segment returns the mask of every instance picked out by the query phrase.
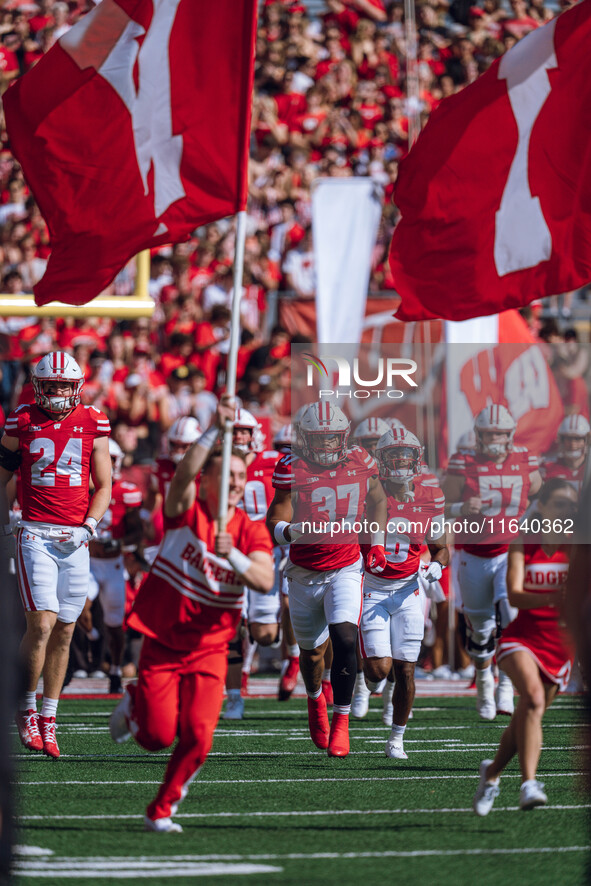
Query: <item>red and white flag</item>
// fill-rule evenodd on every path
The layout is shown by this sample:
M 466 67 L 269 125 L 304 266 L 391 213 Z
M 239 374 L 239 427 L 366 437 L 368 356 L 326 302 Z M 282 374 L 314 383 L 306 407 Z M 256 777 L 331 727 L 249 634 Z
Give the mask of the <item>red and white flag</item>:
M 417 320 L 439 317 L 458 321 L 525 305 L 539 297 L 568 291 L 591 281 L 591 145 L 589 51 L 591 43 L 591 0 L 584 0 L 554 20 L 527 35 L 473 84 L 443 102 L 435 112 L 407 158 L 401 164 L 394 199 L 402 214 L 391 244 L 390 263 L 397 291 L 403 300 L 396 319 Z
M 34 289 L 38 306 L 54 300 L 76 305 L 88 303 L 106 287 L 131 257 L 142 249 L 184 240 L 197 226 L 237 212 L 246 206 L 248 152 L 257 0 L 103 0 L 49 51 L 32 70 L 14 83 L 3 98 L 10 143 L 49 227 L 52 250 L 46 273 Z

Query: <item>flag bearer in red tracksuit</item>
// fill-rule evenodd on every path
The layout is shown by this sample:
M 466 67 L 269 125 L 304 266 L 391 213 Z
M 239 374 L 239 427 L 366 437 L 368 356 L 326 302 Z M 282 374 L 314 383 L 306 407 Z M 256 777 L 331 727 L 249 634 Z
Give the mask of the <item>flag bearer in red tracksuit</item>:
M 218 531 L 217 524 L 222 452 L 216 446 L 218 431 L 214 426 L 193 443 L 175 471 L 164 506 L 165 536 L 149 574 L 137 597 L 127 624 L 144 634 L 137 685 L 130 685 L 110 719 L 110 732 L 115 741 L 122 742 L 132 735 L 141 746 L 153 752 L 169 746 L 179 737 L 156 797 L 148 806 L 145 821 L 146 831 L 179 832 L 183 829 L 171 819 L 209 752 L 222 704 L 228 649 L 240 619 L 245 586 L 264 594 L 272 589 L 274 578 L 272 544 L 268 531 L 261 522 L 253 522 L 236 506 L 242 498 L 246 482 L 246 466 L 243 453 L 233 449 L 230 468 L 228 520 L 225 531 Z M 235 411 L 223 397 L 216 416 L 220 428 L 226 418 L 233 420 Z M 194 480 L 201 470 L 201 478 L 198 490 Z

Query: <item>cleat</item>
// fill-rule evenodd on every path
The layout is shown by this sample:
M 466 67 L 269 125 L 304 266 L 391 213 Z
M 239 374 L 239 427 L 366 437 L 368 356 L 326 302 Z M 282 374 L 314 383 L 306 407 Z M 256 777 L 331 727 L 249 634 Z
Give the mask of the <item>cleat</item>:
M 35 751 L 43 751 L 43 740 L 39 728 L 38 715 L 35 710 L 30 709 L 25 711 L 18 711 L 15 718 L 21 742 L 27 749 Z
M 107 679 L 107 674 L 101 669 L 94 669 L 89 675 L 90 678 L 97 679 Z
M 382 702 L 383 706 L 382 715 L 382 720 L 386 726 L 391 727 L 393 720 L 393 695 L 394 683 L 387 681 L 382 694 Z
M 494 695 L 494 678 L 490 669 L 485 677 L 483 671 L 476 670 L 476 683 L 477 695 L 476 708 L 481 719 L 489 721 L 494 720 L 496 715 L 497 711 Z
M 434 669 L 431 673 L 434 679 L 439 680 L 454 680 L 458 679 L 448 665 L 442 665 Z
M 173 822 L 170 817 L 155 819 L 151 819 L 147 816 L 144 816 L 144 831 L 163 833 L 182 833 L 183 830 L 180 824 Z
M 109 718 L 109 731 L 112 739 L 117 743 L 123 743 L 131 737 L 131 734 L 129 722 L 131 717 L 132 707 L 132 699 L 128 687 L 119 702 L 112 712 Z
M 290 698 L 296 686 L 299 672 L 299 657 L 290 657 L 284 661 L 278 691 L 278 701 L 285 701 Z
M 119 695 L 122 694 L 123 690 L 122 686 L 121 675 L 117 674 L 109 674 L 109 694 Z
M 530 810 L 536 807 L 547 805 L 548 799 L 543 789 L 545 785 L 535 779 L 523 781 L 520 790 L 520 796 L 519 805 L 521 810 L 526 811 Z
M 246 671 L 241 671 L 241 694 L 244 696 L 248 696 L 248 685 L 249 673 Z
M 403 748 L 403 736 L 392 733 L 391 734 L 385 746 L 385 755 L 389 758 L 394 759 L 405 760 L 409 758 Z
M 321 683 L 322 688 L 322 692 L 326 700 L 327 706 L 332 706 L 334 702 L 333 691 L 331 683 L 329 680 L 322 680 Z
M 43 753 L 55 759 L 59 758 L 60 754 L 56 739 L 56 721 L 55 717 L 44 717 L 40 714 L 39 719 L 39 726 L 41 735 L 43 742 Z
M 223 716 L 223 719 L 228 720 L 242 720 L 244 713 L 244 699 L 240 696 L 234 698 L 228 696 L 225 709 Z
M 369 701 L 371 693 L 370 689 L 367 687 L 363 673 L 359 672 L 356 677 L 354 692 L 352 700 L 351 712 L 354 717 L 358 719 L 364 718 L 367 714 L 369 709 Z
M 349 717 L 345 714 L 334 713 L 332 719 L 327 752 L 329 757 L 346 757 L 350 750 L 349 735 Z
M 473 681 L 475 677 L 475 668 L 472 663 L 464 668 L 459 668 L 456 672 L 459 678 L 460 679 Z
M 310 735 L 315 746 L 321 749 L 327 749 L 329 744 L 329 733 L 330 729 L 327 710 L 327 702 L 323 693 L 317 699 L 313 699 L 308 696 L 308 720 Z
M 80 669 L 76 669 L 72 674 L 72 678 L 79 679 L 87 679 L 89 675 L 88 674 L 86 670 Z
M 487 815 L 492 809 L 495 798 L 500 794 L 499 778 L 489 781 L 486 778 L 486 771 L 492 760 L 485 760 L 481 762 L 479 769 L 480 781 L 472 803 L 473 810 L 478 816 L 483 817 Z
M 504 672 L 500 671 L 499 676 L 499 681 L 495 693 L 496 713 L 499 714 L 510 716 L 514 713 L 514 690 L 512 682 Z

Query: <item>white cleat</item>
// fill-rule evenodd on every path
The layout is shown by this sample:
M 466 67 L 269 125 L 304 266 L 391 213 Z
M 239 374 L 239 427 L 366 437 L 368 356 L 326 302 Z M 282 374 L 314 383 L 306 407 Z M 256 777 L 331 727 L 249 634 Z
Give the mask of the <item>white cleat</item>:
M 391 735 L 386 743 L 385 750 L 385 754 L 388 758 L 402 760 L 409 759 L 403 747 L 403 741 L 402 736 L 398 735 L 394 736 Z
M 456 672 L 459 678 L 463 680 L 470 680 L 474 679 L 475 672 L 475 668 L 472 663 L 464 668 L 459 668 Z
M 454 674 L 451 670 L 448 665 L 441 665 L 432 671 L 432 675 L 434 679 L 439 680 L 452 680 L 457 679 Z
M 244 713 L 244 699 L 240 696 L 236 698 L 227 697 L 223 719 L 228 720 L 242 720 Z
M 477 698 L 476 705 L 479 716 L 483 719 L 489 721 L 494 720 L 496 715 L 497 711 L 494 695 L 495 690 L 494 683 L 494 678 L 492 674 L 492 670 L 488 669 L 486 673 L 480 670 L 476 670 L 476 680 Z
M 495 695 L 496 710 L 497 714 L 501 714 L 511 716 L 514 711 L 514 688 L 512 682 L 504 672 L 499 670 L 499 680 L 496 688 Z
M 131 697 L 127 689 L 126 689 L 121 699 L 110 715 L 109 720 L 109 729 L 111 737 L 116 743 L 123 743 L 131 737 L 130 727 L 129 723 L 131 715 L 132 702 Z
M 490 812 L 493 806 L 495 798 L 499 795 L 500 791 L 498 778 L 493 781 L 487 781 L 486 776 L 486 771 L 492 760 L 485 760 L 481 762 L 479 770 L 480 780 L 478 787 L 473 799 L 472 806 L 475 813 L 479 816 L 484 817 Z
M 548 799 L 543 789 L 545 785 L 534 779 L 523 781 L 520 790 L 520 796 L 519 805 L 521 810 L 526 811 L 530 810 L 536 807 L 547 805 Z
M 359 672 L 356 677 L 354 692 L 352 700 L 351 713 L 355 718 L 359 719 L 363 718 L 367 715 L 369 707 L 369 701 L 371 693 L 365 682 L 364 674 Z
M 180 824 L 173 822 L 171 818 L 168 817 L 152 820 L 148 816 L 144 816 L 144 830 L 147 831 L 161 833 L 182 833 L 183 830 Z

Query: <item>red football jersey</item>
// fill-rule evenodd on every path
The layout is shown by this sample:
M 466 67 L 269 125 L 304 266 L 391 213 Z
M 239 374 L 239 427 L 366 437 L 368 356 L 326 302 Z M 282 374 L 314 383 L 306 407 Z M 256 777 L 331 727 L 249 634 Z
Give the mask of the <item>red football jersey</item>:
M 420 555 L 423 550 L 426 539 L 430 537 L 432 529 L 431 524 L 434 519 L 440 523 L 440 534 L 443 527 L 444 506 L 445 502 L 441 489 L 428 484 L 416 483 L 414 487 L 414 501 L 402 502 L 390 496 L 387 501 L 388 523 L 385 546 L 388 563 L 383 572 L 376 576 L 380 580 L 396 581 L 407 578 L 418 572 L 420 563 Z M 365 560 L 370 549 L 370 544 L 363 544 L 361 550 Z
M 533 652 L 541 669 L 550 676 L 556 679 L 563 689 L 568 681 L 574 655 L 571 638 L 558 624 L 560 613 L 558 607 L 544 606 L 536 608 L 519 610 L 517 617 L 503 630 L 499 648 L 506 654 L 516 649 L 525 647 Z M 524 591 L 546 594 L 559 591 L 565 584 L 568 576 L 569 554 L 568 546 L 562 546 L 549 556 L 539 544 L 524 544 L 525 568 Z
M 582 465 L 577 468 L 572 468 L 564 464 L 560 460 L 553 458 L 548 458 L 542 462 L 540 469 L 544 481 L 554 478 L 558 478 L 566 480 L 574 489 L 578 494 L 581 490 L 585 473 L 586 461 L 583 461 Z
M 374 458 L 359 446 L 353 446 L 342 461 L 333 465 L 323 466 L 309 463 L 293 453 L 287 454 L 277 463 L 273 477 L 273 486 L 278 489 L 291 491 L 294 504 L 293 522 L 329 523 L 338 523 L 344 520 L 346 524 L 363 520 L 369 479 L 379 473 Z M 321 571 L 335 569 L 350 565 L 358 560 L 360 551 L 358 535 L 352 532 L 341 532 L 331 538 L 326 534 L 327 543 L 312 543 L 299 541 L 290 545 L 290 560 L 296 565 L 312 570 Z
M 115 540 L 122 539 L 126 535 L 125 516 L 129 509 L 141 507 L 143 499 L 142 491 L 135 484 L 124 481 L 118 481 L 113 484 L 110 505 L 98 526 L 97 531 L 99 537 L 109 537 Z
M 272 481 L 275 467 L 281 457 L 280 453 L 274 450 L 268 450 L 256 454 L 255 458 L 247 468 L 247 481 L 243 500 L 239 505 L 246 512 L 250 519 L 255 521 L 264 520 L 271 502 L 274 496 Z
M 62 525 L 82 525 L 87 514 L 90 496 L 89 491 L 90 463 L 95 437 L 110 435 L 109 418 L 93 406 L 78 405 L 65 419 L 56 419 L 33 404 L 21 405 L 9 415 L 5 428 L 6 435 L 18 438 L 22 460 L 20 468 L 23 519 Z
M 228 561 L 214 553 L 217 530 L 217 518 L 211 515 L 205 502 L 197 499 L 189 510 L 175 518 L 165 517 L 165 536 L 149 574 L 139 592 L 133 609 L 128 619 L 128 625 L 168 647 L 182 651 L 190 651 L 196 647 L 198 639 L 205 634 L 211 635 L 212 641 L 226 642 L 231 639 L 239 622 L 244 595 L 243 579 L 232 568 Z M 246 555 L 258 550 L 272 553 L 272 543 L 265 525 L 250 520 L 242 510 L 236 509 L 227 526 L 227 532 L 231 533 L 236 548 Z
M 449 475 L 458 475 L 464 477 L 463 502 L 475 496 L 482 500 L 482 529 L 479 535 L 483 540 L 494 538 L 490 543 L 472 543 L 469 536 L 462 538 L 463 549 L 469 553 L 482 557 L 490 558 L 508 551 L 509 521 L 513 518 L 520 518 L 527 510 L 530 486 L 530 474 L 539 468 L 538 459 L 524 448 L 515 446 L 502 463 L 496 463 L 479 453 L 456 452 L 450 459 L 448 470 Z

